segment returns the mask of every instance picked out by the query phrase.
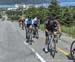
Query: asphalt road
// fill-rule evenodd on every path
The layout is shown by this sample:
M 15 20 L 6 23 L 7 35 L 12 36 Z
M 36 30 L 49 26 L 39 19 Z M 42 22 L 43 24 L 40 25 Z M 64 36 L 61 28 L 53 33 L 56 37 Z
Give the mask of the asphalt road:
M 58 51 L 53 59 L 52 55 L 49 54 L 51 53 L 47 53 L 47 54 L 43 52 L 43 50 L 45 38 L 44 32 L 43 32 L 39 30 L 39 37 L 41 37 L 37 40 L 38 39 L 33 39 L 34 41 L 32 45 L 28 45 L 25 41 L 26 41 L 25 34 L 25 30 L 23 30 L 20 28 L 19 27 L 17 23 L 15 22 L 11 23 L 13 22 L 7 21 L 1 21 L 0 19 L 0 62 L 73 62 L 73 61 L 69 59 L 66 55 L 70 54 L 69 53 L 70 46 L 72 42 L 74 39 L 71 38 L 66 36 L 65 34 L 63 35 L 62 35 L 61 39 L 60 39 L 58 44 L 57 47 L 57 49 Z

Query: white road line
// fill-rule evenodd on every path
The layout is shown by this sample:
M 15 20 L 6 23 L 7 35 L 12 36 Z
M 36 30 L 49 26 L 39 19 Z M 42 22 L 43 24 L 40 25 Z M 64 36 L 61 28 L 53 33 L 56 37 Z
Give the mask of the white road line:
M 32 51 L 33 52 L 34 52 L 38 59 L 42 62 L 46 62 L 35 50 L 29 45 L 27 45 L 29 44 L 24 41 L 24 44 L 28 46 Z

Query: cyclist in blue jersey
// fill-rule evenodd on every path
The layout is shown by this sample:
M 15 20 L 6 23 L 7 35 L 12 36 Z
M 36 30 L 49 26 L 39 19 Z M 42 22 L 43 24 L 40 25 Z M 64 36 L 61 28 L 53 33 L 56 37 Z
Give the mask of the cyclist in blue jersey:
M 25 19 L 25 23 L 26 31 L 26 39 L 28 39 L 27 33 L 29 29 L 32 30 L 32 19 L 29 15 L 27 19 Z

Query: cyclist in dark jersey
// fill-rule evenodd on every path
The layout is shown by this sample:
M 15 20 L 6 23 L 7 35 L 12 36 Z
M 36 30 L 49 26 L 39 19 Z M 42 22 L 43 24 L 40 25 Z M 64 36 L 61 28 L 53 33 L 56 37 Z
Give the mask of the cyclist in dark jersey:
M 50 16 L 45 23 L 45 38 L 46 36 L 45 45 L 45 52 L 48 52 L 48 48 L 47 50 L 48 44 L 48 32 L 50 32 L 55 34 L 57 34 L 53 32 L 60 32 L 60 26 L 59 22 L 54 18 L 56 17 Z

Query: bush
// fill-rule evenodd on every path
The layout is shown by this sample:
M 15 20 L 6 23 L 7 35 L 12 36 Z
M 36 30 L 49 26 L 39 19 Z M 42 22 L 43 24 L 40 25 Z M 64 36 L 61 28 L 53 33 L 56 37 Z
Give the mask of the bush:
M 7 18 L 9 18 L 14 21 L 15 20 L 17 20 L 21 17 L 19 16 L 10 16 Z

